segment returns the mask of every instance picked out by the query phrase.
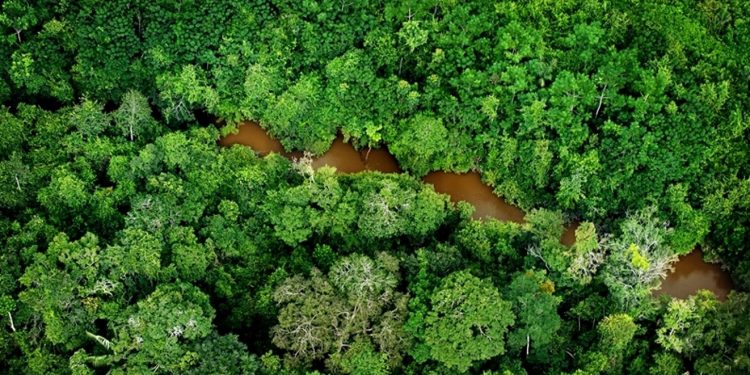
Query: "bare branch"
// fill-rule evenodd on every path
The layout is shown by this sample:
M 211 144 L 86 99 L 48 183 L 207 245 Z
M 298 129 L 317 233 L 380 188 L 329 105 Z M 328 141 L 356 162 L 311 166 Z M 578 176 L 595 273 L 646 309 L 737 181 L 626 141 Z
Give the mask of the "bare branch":
M 526 351 L 526 355 L 528 358 L 529 352 L 530 342 L 530 338 L 529 334 L 525 335 L 527 336 Z
M 93 334 L 93 333 L 86 331 L 86 335 L 92 338 L 100 344 L 107 349 L 110 349 L 112 345 L 111 341 L 101 336 Z
M 9 310 L 8 314 L 9 322 L 10 327 L 13 332 L 16 332 L 16 328 L 15 328 L 12 316 Z
M 604 92 L 606 91 L 608 84 L 605 84 L 603 89 L 599 98 L 599 103 L 595 114 L 595 118 L 599 116 L 598 115 L 602 106 L 603 102 L 604 97 L 605 99 Z

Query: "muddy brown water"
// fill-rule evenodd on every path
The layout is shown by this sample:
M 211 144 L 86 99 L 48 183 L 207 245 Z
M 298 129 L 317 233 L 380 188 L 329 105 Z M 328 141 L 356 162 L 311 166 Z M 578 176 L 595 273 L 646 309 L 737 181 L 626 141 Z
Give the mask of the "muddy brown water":
M 523 224 L 525 215 L 522 210 L 508 203 L 493 193 L 492 189 L 481 181 L 480 174 L 475 172 L 467 173 L 431 172 L 422 180 L 434 186 L 435 191 L 449 195 L 452 202 L 465 201 L 475 206 L 474 219 L 481 219 L 489 217 Z M 701 289 L 709 289 L 722 301 L 733 287 L 728 274 L 717 265 L 704 262 L 700 248 L 682 257 L 674 265 L 674 271 L 665 278 L 656 294 L 667 294 L 677 298 L 686 298 Z M 401 171 L 395 158 L 385 149 L 367 149 L 358 151 L 350 144 L 345 142 L 340 134 L 327 152 L 313 160 L 313 165 L 316 169 L 324 165 L 335 167 L 340 173 L 354 173 L 362 171 L 378 171 L 386 173 L 397 173 Z M 226 147 L 235 144 L 246 145 L 262 155 L 274 152 L 290 157 L 300 157 L 300 152 L 285 152 L 280 142 L 269 136 L 267 132 L 255 122 L 244 122 L 238 128 L 238 132 L 222 138 L 218 144 Z M 580 223 L 574 222 L 567 226 L 561 238 L 561 243 L 571 247 L 575 242 L 575 231 Z
M 423 181 L 434 186 L 435 191 L 449 195 L 453 202 L 461 201 L 465 201 L 473 205 L 475 209 L 473 216 L 476 219 L 480 219 L 490 217 L 500 220 L 509 221 L 520 223 L 524 223 L 524 213 L 519 208 L 509 204 L 493 193 L 492 189 L 487 185 L 482 182 L 479 173 L 474 172 L 461 174 L 442 172 L 432 172 L 423 178 Z
M 701 249 L 697 248 L 695 250 L 681 257 L 674 265 L 673 271 L 663 280 L 659 289 L 655 291 L 656 296 L 666 294 L 678 298 L 686 298 L 694 294 L 699 290 L 706 289 L 714 293 L 719 300 L 724 300 L 732 288 L 732 282 L 727 272 L 722 269 L 719 265 L 705 262 L 703 259 L 703 253 Z
M 397 173 L 401 171 L 395 158 L 385 149 L 366 149 L 359 152 L 350 144 L 344 142 L 343 137 L 339 134 L 327 152 L 313 159 L 312 165 L 316 169 L 324 165 L 335 167 L 340 173 L 354 173 L 362 171 L 378 171 L 386 173 Z M 236 144 L 245 145 L 262 155 L 273 152 L 294 158 L 302 156 L 301 152 L 286 152 L 280 142 L 270 136 L 257 122 L 244 122 L 238 126 L 238 132 L 225 137 L 218 141 L 220 145 L 226 147 Z
M 359 151 L 355 150 L 351 144 L 343 142 L 343 136 L 338 136 L 334 141 L 330 149 L 320 156 L 313 160 L 313 167 L 317 169 L 325 164 L 334 167 L 341 173 L 354 173 L 362 171 L 378 171 L 386 173 L 397 173 L 401 171 L 395 158 L 386 149 L 367 149 Z
M 280 142 L 271 137 L 267 132 L 256 123 L 252 122 L 246 122 L 239 125 L 237 133 L 229 135 L 220 139 L 219 144 L 222 146 L 227 147 L 235 144 L 239 144 L 247 146 L 260 154 L 264 155 L 271 152 L 280 153 L 284 153 L 284 149 Z
M 561 243 L 566 246 L 570 247 L 574 244 L 576 239 L 575 234 L 576 231 L 580 225 L 580 222 L 576 221 L 573 221 L 566 227 L 561 238 Z

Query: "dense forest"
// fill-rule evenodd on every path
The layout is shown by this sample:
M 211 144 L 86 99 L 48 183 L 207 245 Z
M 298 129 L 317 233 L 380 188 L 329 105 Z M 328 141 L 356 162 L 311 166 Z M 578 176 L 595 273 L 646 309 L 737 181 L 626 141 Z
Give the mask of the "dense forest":
M 750 2 L 743 0 L 521 0 L 513 1 L 391 0 L 5 0 L 0 3 L 0 171 L 0 374 L 472 374 L 495 375 L 526 374 L 750 374 Z M 496 195 L 526 212 L 523 222 L 472 218 L 473 205 L 453 202 L 420 179 L 431 171 L 478 172 Z M 683 299 L 653 294 L 679 257 L 697 248 L 729 272 L 734 288 L 724 300 L 705 290 Z M 338 135 L 360 151 L 388 147 L 403 173 L 339 173 L 332 167 L 312 168 L 311 157 L 325 153 Z M 305 152 L 298 159 L 218 143 L 245 121 L 257 122 L 289 151 Z M 565 226 L 578 222 L 573 245 L 559 242 Z

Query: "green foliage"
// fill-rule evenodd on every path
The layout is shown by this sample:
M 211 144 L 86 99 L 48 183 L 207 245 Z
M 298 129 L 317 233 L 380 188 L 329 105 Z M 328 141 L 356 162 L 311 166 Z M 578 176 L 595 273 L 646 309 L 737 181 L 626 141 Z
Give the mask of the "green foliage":
M 342 357 L 340 366 L 342 373 L 355 375 L 385 375 L 389 374 L 389 369 L 387 359 L 387 355 L 383 353 L 377 353 L 367 341 L 357 341 L 352 346 Z
M 750 334 L 746 324 L 739 323 L 750 316 L 747 305 L 748 299 L 746 294 L 732 293 L 724 303 L 719 303 L 711 292 L 700 292 L 686 300 L 675 300 L 671 302 L 657 331 L 657 342 L 670 353 L 681 353 L 683 357 L 693 361 L 697 371 L 704 373 L 716 373 L 739 374 L 750 369 L 750 363 L 747 353 L 746 339 Z
M 295 150 L 302 149 L 309 150 L 316 154 L 323 153 L 328 148 L 335 137 L 335 131 L 334 124 L 328 123 L 319 118 L 316 108 L 322 105 L 321 100 L 322 93 L 320 78 L 314 75 L 307 75 L 302 77 L 279 96 L 273 105 L 269 106 L 263 115 L 262 122 L 268 126 L 270 134 L 281 140 L 286 150 Z
M 105 267 L 98 238 L 92 234 L 87 234 L 77 241 L 70 242 L 67 236 L 61 233 L 52 240 L 46 253 L 35 253 L 34 262 L 26 270 L 19 280 L 26 289 L 19 296 L 20 300 L 27 305 L 33 314 L 44 323 L 44 335 L 49 342 L 71 349 L 81 346 L 85 339 L 87 331 L 95 331 L 94 321 L 112 307 L 114 294 L 121 285 L 117 278 L 110 278 L 104 271 Z
M 579 225 L 575 232 L 575 242 L 570 250 L 570 265 L 566 271 L 568 275 L 579 283 L 584 285 L 589 283 L 601 264 L 605 259 L 604 250 L 599 241 L 595 226 L 589 222 L 584 222 Z
M 525 347 L 525 352 L 527 356 L 531 350 L 543 350 L 554 340 L 555 336 L 561 325 L 561 320 L 557 313 L 557 307 L 563 300 L 559 297 L 553 295 L 555 288 L 553 282 L 546 278 L 546 273 L 539 271 L 528 271 L 514 277 L 507 290 L 506 297 L 513 305 L 516 321 L 508 337 L 508 346 L 514 349 Z
M 665 353 L 658 353 L 655 357 L 654 361 L 654 365 L 649 369 L 651 371 L 649 373 L 653 375 L 676 375 L 684 373 L 684 368 L 680 360 L 676 357 L 672 355 Z
M 622 308 L 628 309 L 636 307 L 658 284 L 666 275 L 676 257 L 672 250 L 666 242 L 667 236 L 672 232 L 655 215 L 654 206 L 630 215 L 620 224 L 621 232 L 619 236 L 604 243 L 608 256 L 602 270 L 602 278 L 612 294 Z
M 76 360 L 71 360 L 71 367 L 76 368 L 87 364 L 113 366 L 128 371 L 140 372 L 149 370 L 164 373 L 170 373 L 175 371 L 197 373 L 211 369 L 230 368 L 232 373 L 253 373 L 255 366 L 244 352 L 244 347 L 232 337 L 222 337 L 212 334 L 212 322 L 215 313 L 208 300 L 207 296 L 194 286 L 182 283 L 170 284 L 166 283 L 157 287 L 155 291 L 145 299 L 130 307 L 119 316 L 110 322 L 111 328 L 117 334 L 111 341 L 104 337 L 91 333 L 86 334 L 111 353 L 103 356 L 88 356 L 84 354 Z M 210 354 L 223 347 L 224 351 L 218 356 Z
M 705 293 L 696 298 L 691 298 L 687 300 L 674 300 L 669 303 L 668 310 L 664 317 L 664 321 L 658 331 L 657 342 L 663 347 L 678 353 L 687 352 L 694 352 L 699 345 L 705 330 L 703 317 L 707 315 L 716 314 L 717 301 Z
M 203 278 L 209 265 L 215 258 L 213 247 L 209 241 L 206 245 L 199 244 L 196 236 L 190 228 L 180 227 L 169 233 L 169 239 L 171 246 L 172 259 L 180 279 L 193 282 Z
M 107 257 L 110 258 L 111 265 L 116 268 L 112 271 L 120 278 L 137 278 L 142 277 L 153 280 L 158 278 L 161 265 L 162 244 L 154 235 L 142 229 L 134 228 L 128 228 L 119 233 L 120 243 L 107 249 Z
M 634 335 L 639 327 L 633 321 L 632 317 L 626 314 L 616 314 L 605 317 L 597 326 L 600 337 L 600 345 L 605 352 L 616 353 L 623 351 L 632 340 Z
M 390 146 L 390 150 L 400 161 L 402 167 L 411 171 L 416 175 L 420 176 L 439 167 L 436 162 L 439 156 L 446 151 L 446 146 L 443 140 L 448 136 L 448 132 L 441 120 L 424 114 L 420 114 L 406 122 L 399 123 L 403 130 L 398 137 L 389 142 Z
M 6 0 L 0 8 L 0 130 L 0 374 L 174 373 L 197 374 L 452 374 L 462 372 L 489 374 L 559 373 L 750 374 L 747 290 L 750 286 L 750 189 L 749 146 L 750 2 L 738 0 L 647 2 L 575 0 L 483 1 L 160 1 L 128 0 L 94 1 Z M 277 153 L 262 158 L 246 147 L 218 148 L 218 136 L 249 120 L 258 122 L 289 151 L 322 155 L 338 135 L 365 155 L 377 148 L 391 151 L 406 174 L 340 174 L 305 157 L 291 162 Z M 524 224 L 470 219 L 471 207 L 465 202 L 455 205 L 416 178 L 436 170 L 480 173 L 496 194 L 527 212 Z M 681 301 L 650 295 L 678 257 L 698 247 L 730 273 L 735 291 L 723 302 L 704 292 Z M 572 247 L 559 244 L 564 223 L 580 223 Z
M 158 128 L 157 124 L 151 116 L 151 109 L 148 102 L 148 99 L 137 91 L 128 91 L 123 97 L 119 108 L 113 114 L 114 121 L 115 125 L 124 136 L 132 142 L 137 138 L 140 140 L 145 139 L 151 139 L 155 134 Z
M 160 97 L 164 104 L 164 114 L 167 120 L 173 119 L 176 121 L 190 121 L 194 119 L 192 111 L 199 108 L 212 111 L 218 103 L 219 99 L 214 89 L 206 83 L 205 72 L 199 67 L 192 65 L 185 65 L 179 73 L 160 76 L 157 83 L 161 89 Z
M 297 275 L 286 280 L 274 291 L 274 299 L 281 307 L 278 318 L 279 322 L 272 330 L 273 342 L 276 346 L 287 351 L 287 362 L 291 364 L 307 363 L 317 359 L 327 359 L 328 367 L 350 373 L 363 371 L 357 370 L 359 361 L 375 361 L 377 367 L 397 366 L 401 363 L 403 352 L 408 346 L 408 339 L 403 330 L 407 297 L 396 291 L 398 264 L 397 260 L 382 252 L 375 261 L 365 256 L 355 255 L 343 258 L 336 262 L 325 277 L 316 269 L 312 269 L 310 279 Z
M 417 48 L 426 43 L 428 38 L 428 31 L 420 27 L 420 21 L 413 21 L 409 20 L 411 21 L 404 22 L 402 27 L 398 33 L 399 37 L 408 48 L 410 52 L 414 52 L 416 48 Z
M 425 342 L 430 348 L 431 358 L 459 372 L 465 372 L 474 364 L 505 353 L 505 335 L 509 326 L 514 323 L 514 315 L 510 304 L 502 299 L 498 290 L 489 282 L 462 271 L 450 275 L 444 279 L 440 286 L 431 296 L 430 301 L 432 307 L 425 320 L 426 326 L 424 336 Z

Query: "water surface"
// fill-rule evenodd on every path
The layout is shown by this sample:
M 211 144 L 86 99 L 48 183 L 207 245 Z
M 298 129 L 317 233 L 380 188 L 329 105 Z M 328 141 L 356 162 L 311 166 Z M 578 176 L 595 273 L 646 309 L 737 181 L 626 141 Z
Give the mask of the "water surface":
M 489 217 L 505 221 L 512 221 L 518 223 L 523 223 L 525 214 L 519 208 L 509 204 L 495 194 L 490 187 L 482 182 L 479 173 L 473 172 L 460 174 L 445 172 L 432 172 L 423 178 L 424 182 L 432 184 L 437 192 L 448 194 L 453 202 L 461 201 L 465 201 L 473 205 L 475 209 L 473 216 L 476 220 Z
M 364 171 L 378 171 L 386 173 L 399 173 L 400 169 L 394 157 L 386 149 L 368 149 L 357 151 L 351 144 L 343 142 L 343 137 L 339 135 L 335 140 L 328 151 L 313 160 L 313 167 L 317 169 L 325 164 L 336 168 L 339 173 L 354 173 Z
M 243 122 L 238 127 L 238 132 L 222 138 L 219 142 L 220 145 L 226 147 L 236 144 L 244 145 L 249 147 L 260 154 L 265 155 L 271 152 L 280 153 L 284 153 L 284 149 L 280 142 L 273 138 L 256 122 Z
M 385 149 L 366 149 L 358 152 L 351 144 L 343 142 L 343 137 L 339 135 L 335 140 L 328 151 L 313 159 L 313 165 L 316 169 L 324 165 L 335 167 L 340 173 L 354 173 L 367 170 L 388 173 L 397 173 L 401 171 L 395 158 Z M 273 138 L 256 122 L 243 122 L 238 127 L 238 131 L 223 138 L 219 141 L 220 145 L 226 147 L 236 144 L 246 145 L 263 156 L 272 152 L 281 154 L 291 158 L 298 158 L 303 154 L 299 152 L 286 152 L 280 142 Z
M 695 294 L 702 289 L 706 289 L 712 291 L 720 300 L 724 300 L 732 288 L 732 282 L 727 272 L 722 269 L 719 265 L 705 262 L 703 259 L 703 254 L 701 250 L 697 248 L 690 253 L 680 257 L 678 261 L 674 264 L 674 269 L 662 282 L 660 288 L 654 293 L 657 295 L 667 294 L 674 297 L 683 299 Z
M 580 224 L 577 220 L 567 225 L 564 231 L 561 238 L 561 243 L 566 246 L 571 247 L 575 242 L 576 238 L 575 233 Z

